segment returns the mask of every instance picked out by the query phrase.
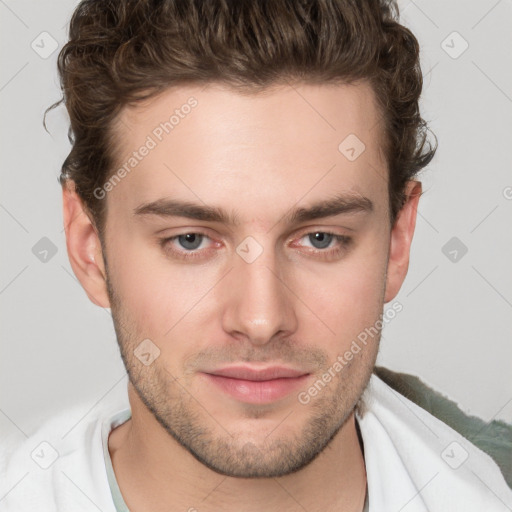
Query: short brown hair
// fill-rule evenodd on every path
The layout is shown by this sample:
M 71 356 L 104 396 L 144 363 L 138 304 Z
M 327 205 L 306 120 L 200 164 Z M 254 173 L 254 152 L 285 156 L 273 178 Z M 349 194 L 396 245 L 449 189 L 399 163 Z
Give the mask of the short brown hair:
M 69 39 L 57 57 L 63 98 L 47 109 L 46 113 L 64 101 L 70 118 L 68 137 L 73 147 L 63 164 L 59 180 L 62 186 L 71 180 L 102 237 L 106 218 L 106 202 L 96 197 L 93 191 L 105 183 L 115 171 L 116 141 L 113 126 L 116 118 L 123 107 L 154 96 L 172 86 L 220 82 L 240 91 L 257 92 L 270 86 L 290 81 L 308 83 L 350 83 L 365 79 L 371 84 L 381 111 L 383 149 L 388 164 L 390 217 L 393 223 L 405 200 L 404 193 L 406 183 L 431 161 L 437 148 L 429 142 L 427 124 L 420 115 L 418 103 L 422 88 L 422 75 L 419 60 L 419 45 L 413 34 L 399 23 L 398 7 L 395 2 L 383 0 L 82 0 L 70 20 Z

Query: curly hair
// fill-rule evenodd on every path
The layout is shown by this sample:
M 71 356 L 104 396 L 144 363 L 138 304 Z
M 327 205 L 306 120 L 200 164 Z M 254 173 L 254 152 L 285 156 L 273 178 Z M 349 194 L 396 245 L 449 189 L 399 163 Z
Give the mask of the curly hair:
M 390 0 L 82 0 L 73 13 L 69 28 L 69 39 L 60 52 L 57 63 L 63 97 L 47 109 L 45 113 L 64 102 L 70 118 L 68 135 L 72 148 L 62 166 L 59 182 L 63 187 L 70 179 L 101 236 L 105 229 L 106 202 L 96 197 L 92 191 L 104 184 L 113 173 L 116 154 L 115 121 L 122 108 L 154 96 L 173 86 L 219 82 L 243 93 L 255 93 L 276 84 L 292 81 L 306 83 L 351 83 L 365 79 L 374 91 L 382 121 L 381 139 L 388 168 L 389 208 L 392 225 L 404 203 L 406 183 L 431 161 L 437 148 L 437 138 L 433 147 L 428 136 L 429 128 L 419 112 L 419 99 L 423 85 L 418 42 L 410 30 L 400 24 L 398 5 Z

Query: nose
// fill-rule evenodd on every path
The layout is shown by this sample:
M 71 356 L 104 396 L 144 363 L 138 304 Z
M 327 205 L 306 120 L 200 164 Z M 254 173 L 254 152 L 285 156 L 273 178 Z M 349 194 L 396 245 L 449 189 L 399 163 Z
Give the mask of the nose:
M 293 294 L 290 289 L 290 285 L 277 269 L 274 255 L 269 251 L 265 250 L 255 261 L 249 263 L 235 255 L 234 268 L 230 271 L 224 284 L 228 296 L 223 316 L 223 329 L 232 336 L 246 339 L 253 345 L 265 345 L 278 336 L 288 336 L 297 329 L 297 320 L 293 303 Z

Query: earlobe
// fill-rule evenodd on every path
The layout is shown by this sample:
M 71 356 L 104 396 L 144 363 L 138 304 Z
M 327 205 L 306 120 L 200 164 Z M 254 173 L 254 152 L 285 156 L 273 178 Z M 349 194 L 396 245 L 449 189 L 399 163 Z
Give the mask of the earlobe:
M 99 307 L 110 308 L 106 284 L 106 275 L 102 249 L 99 237 L 95 227 L 88 215 L 80 198 L 75 191 L 75 186 L 73 182 L 69 182 L 62 188 L 63 206 L 63 218 L 66 235 L 66 244 L 70 263 L 74 273 L 91 301 Z
M 422 190 L 422 186 L 420 182 L 412 180 L 407 183 L 405 192 L 406 196 L 406 200 L 402 208 L 398 214 L 394 225 L 391 232 L 385 294 L 384 301 L 386 303 L 391 301 L 398 293 L 407 274 L 409 263 L 410 249 L 414 233 L 417 214 L 417 209 Z

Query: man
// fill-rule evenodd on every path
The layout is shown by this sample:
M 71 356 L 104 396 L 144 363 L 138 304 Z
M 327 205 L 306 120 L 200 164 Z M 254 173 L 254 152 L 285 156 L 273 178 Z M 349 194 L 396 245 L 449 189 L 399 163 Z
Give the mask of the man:
M 510 511 L 512 495 L 496 462 L 464 436 L 407 397 L 406 378 L 389 385 L 397 376 L 375 366 L 384 319 L 401 311 L 396 298 L 406 274 L 422 184 L 413 177 L 434 157 L 418 107 L 421 85 L 417 40 L 397 21 L 394 6 L 375 1 L 116 1 L 82 1 L 71 19 L 70 40 L 58 57 L 65 103 L 70 115 L 73 147 L 62 168 L 63 210 L 70 264 L 92 303 L 111 310 L 121 354 L 129 376 L 129 408 L 85 420 L 69 440 L 40 448 L 43 459 L 51 446 L 60 456 L 26 486 L 23 493 L 10 492 L 2 499 L 8 510 L 253 511 L 295 510 L 362 511 Z M 21 475 L 31 447 L 60 424 L 56 418 L 23 445 L 6 453 L 3 473 Z

